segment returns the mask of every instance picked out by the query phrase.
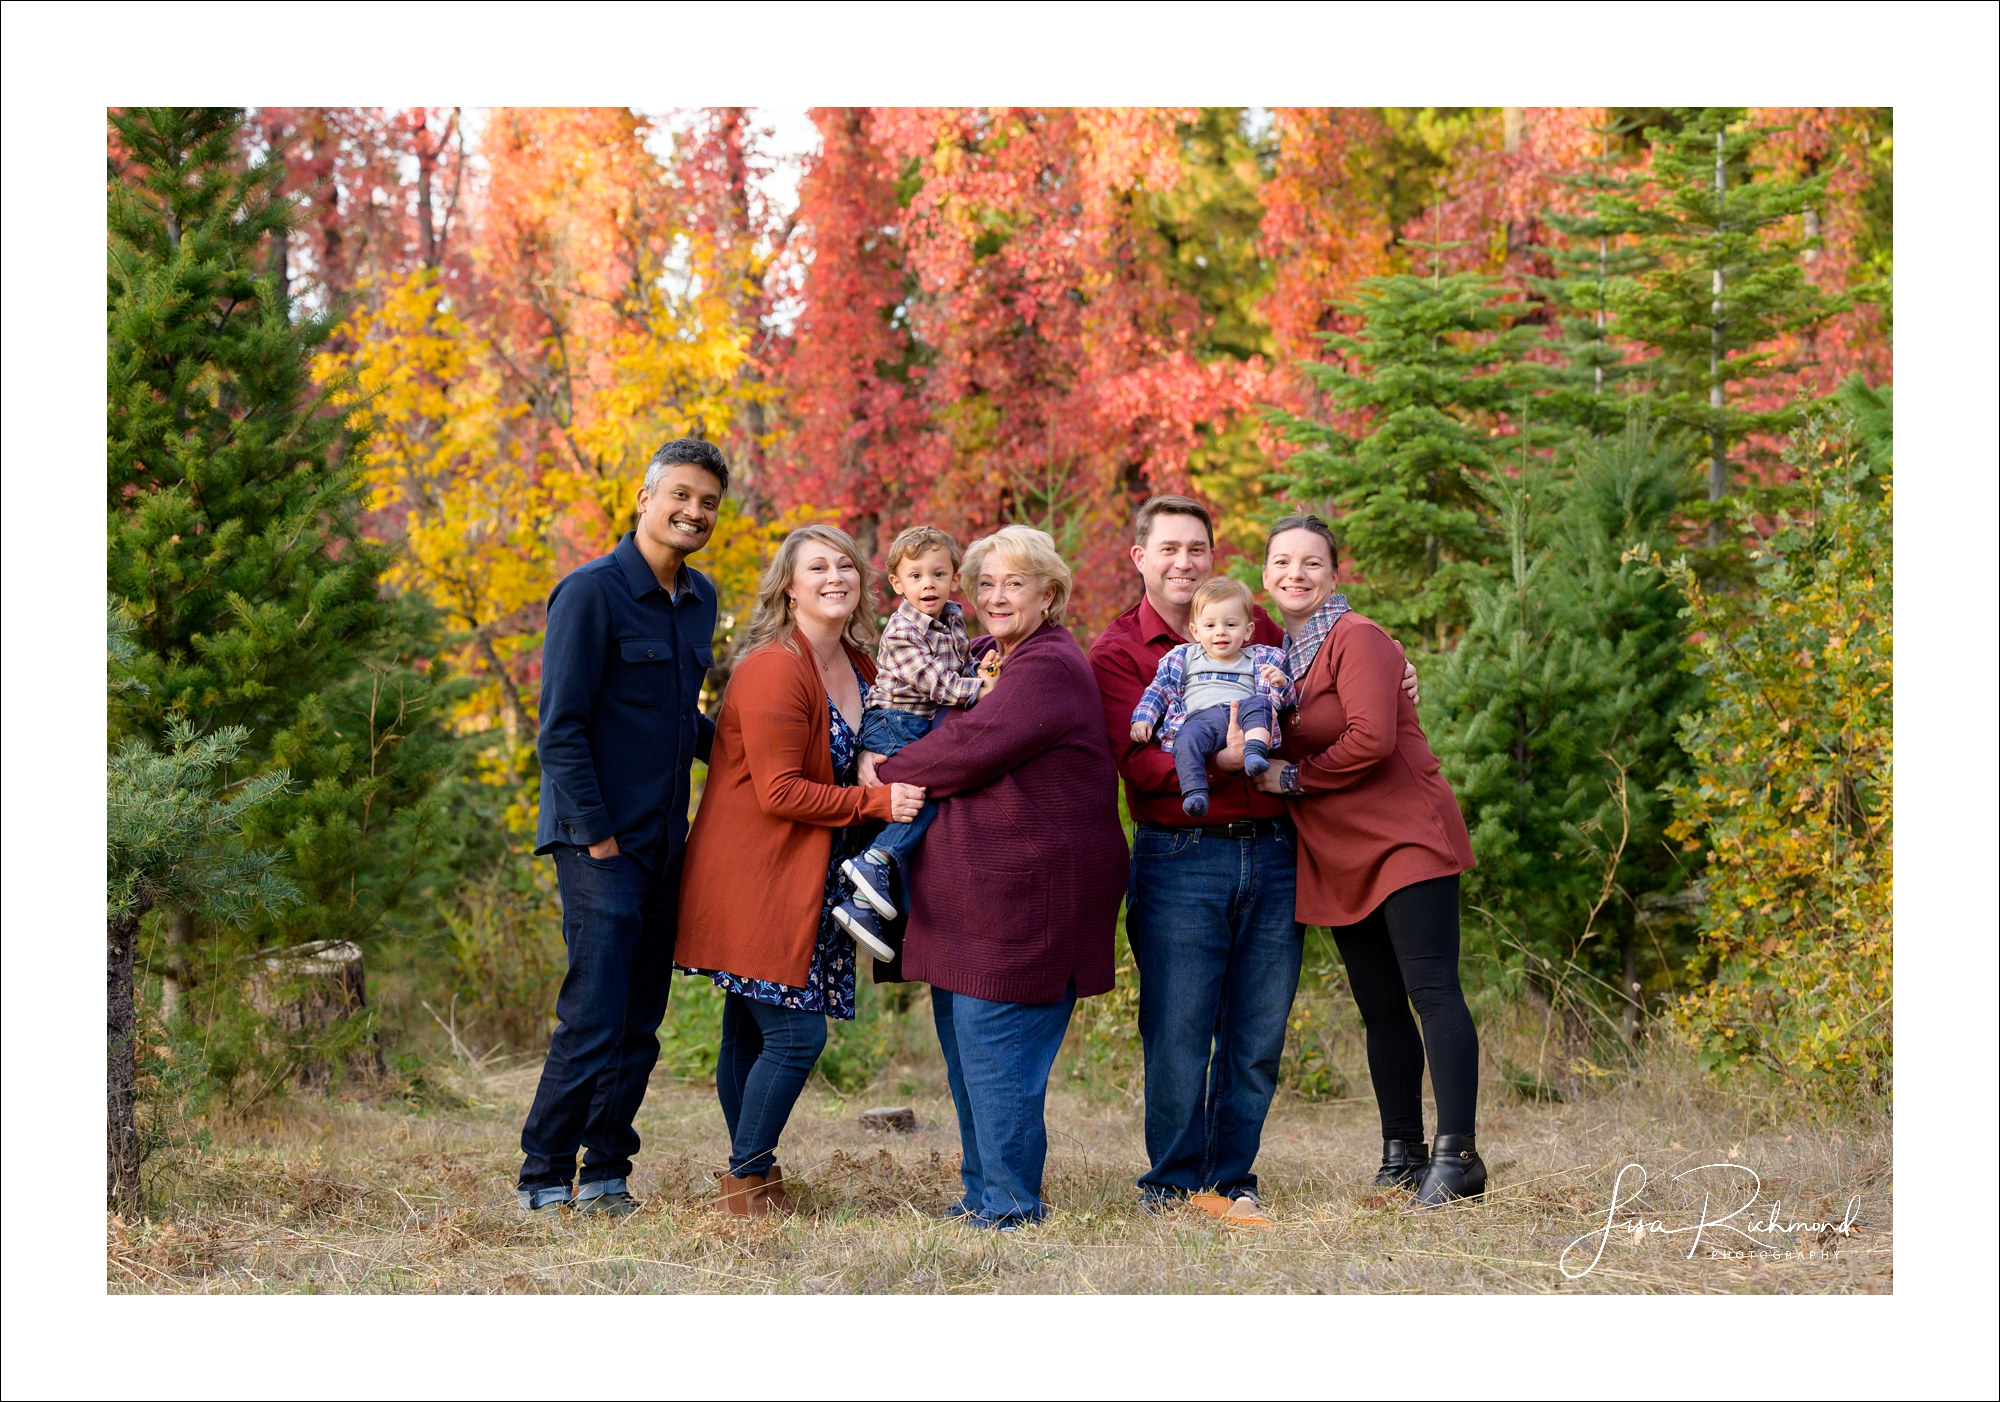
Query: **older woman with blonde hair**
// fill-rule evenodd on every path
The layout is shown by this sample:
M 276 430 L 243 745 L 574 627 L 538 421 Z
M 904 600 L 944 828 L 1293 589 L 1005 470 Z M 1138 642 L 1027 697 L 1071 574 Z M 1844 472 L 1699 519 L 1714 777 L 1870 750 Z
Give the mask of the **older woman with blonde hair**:
M 826 1019 L 855 1016 L 856 948 L 830 917 L 841 896 L 840 864 L 863 850 L 873 821 L 913 819 L 923 802 L 923 789 L 904 782 L 865 788 L 857 785 L 858 729 L 875 666 L 868 652 L 876 637 L 866 561 L 849 535 L 829 525 L 808 525 L 788 535 L 761 579 L 759 600 L 724 697 L 703 797 L 688 839 L 675 964 L 707 977 L 726 993 L 716 1086 L 732 1142 L 718 1206 L 731 1215 L 761 1215 L 790 1207 L 775 1154 L 782 1129 L 827 1040 Z
M 987 633 L 974 647 L 999 659 L 998 681 L 976 708 L 952 712 L 937 728 L 876 767 L 878 778 L 939 799 L 936 819 L 911 863 L 908 926 L 900 962 L 904 977 L 928 982 L 961 1134 L 964 1197 L 945 1214 L 1006 1231 L 1044 1216 L 1045 1088 L 1077 999 L 1108 992 L 1114 985 L 1113 940 L 1128 859 L 1101 701 L 1091 666 L 1063 622 L 1073 578 L 1046 533 L 1016 524 L 972 543 L 960 574 Z

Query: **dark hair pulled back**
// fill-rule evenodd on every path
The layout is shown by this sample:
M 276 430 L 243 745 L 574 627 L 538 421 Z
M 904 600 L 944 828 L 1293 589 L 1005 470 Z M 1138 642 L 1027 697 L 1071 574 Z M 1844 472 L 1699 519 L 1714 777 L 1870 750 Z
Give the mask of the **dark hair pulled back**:
M 1286 516 L 1274 524 L 1267 538 L 1264 560 L 1268 565 L 1272 544 L 1278 535 L 1294 530 L 1308 530 L 1322 538 L 1326 545 L 1329 555 L 1329 567 L 1337 569 L 1339 560 L 1336 542 L 1330 524 L 1315 514 L 1306 513 Z

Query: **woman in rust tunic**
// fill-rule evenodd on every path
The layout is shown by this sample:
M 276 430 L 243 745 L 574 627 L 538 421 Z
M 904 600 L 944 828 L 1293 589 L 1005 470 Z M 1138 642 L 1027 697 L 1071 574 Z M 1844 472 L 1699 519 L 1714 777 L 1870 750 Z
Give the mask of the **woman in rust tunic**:
M 1315 516 L 1293 516 L 1278 522 L 1268 543 L 1263 580 L 1286 621 L 1288 663 L 1299 698 L 1295 719 L 1285 723 L 1284 762 L 1260 777 L 1260 787 L 1289 797 L 1299 836 L 1297 919 L 1331 927 L 1367 1030 L 1368 1057 L 1386 1145 L 1376 1184 L 1414 1187 L 1425 1206 L 1482 1193 L 1487 1175 L 1474 1144 L 1478 1051 L 1475 1031 L 1459 982 L 1458 874 L 1475 864 L 1466 825 L 1401 685 L 1405 662 L 1401 649 L 1380 626 L 1350 609 L 1333 584 L 1336 555 L 1330 529 Z M 1423 1142 L 1421 1087 L 1427 1054 L 1439 1115 L 1434 1151 Z M 1409 1011 L 1413 1003 L 1422 1021 L 1421 1038 Z
M 710 978 L 726 993 L 716 1086 L 732 1142 L 718 1207 L 733 1215 L 759 1215 L 790 1206 L 774 1154 L 785 1123 L 827 1040 L 826 1019 L 855 1016 L 856 947 L 830 916 L 842 893 L 838 865 L 863 850 L 870 820 L 914 818 L 924 791 L 908 784 L 857 787 L 860 712 L 876 670 L 865 649 L 874 640 L 866 562 L 849 536 L 831 526 L 812 525 L 792 532 L 766 571 L 746 645 L 726 691 L 701 804 L 688 839 L 675 963 Z

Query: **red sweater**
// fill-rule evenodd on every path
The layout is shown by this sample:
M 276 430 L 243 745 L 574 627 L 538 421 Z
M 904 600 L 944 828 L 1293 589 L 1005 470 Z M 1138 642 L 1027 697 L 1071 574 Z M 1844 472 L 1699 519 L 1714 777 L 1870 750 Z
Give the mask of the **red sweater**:
M 877 766 L 882 781 L 924 785 L 941 806 L 909 866 L 909 919 L 900 962 L 903 976 L 972 997 L 1015 1004 L 1059 1001 L 1072 979 L 1081 998 L 1113 988 L 1115 923 L 1127 883 L 1128 852 L 1117 810 L 1117 776 L 1104 737 L 1097 687 L 1083 652 L 1066 628 L 1046 623 L 1008 654 L 993 692 L 970 709 L 950 711 L 939 728 Z M 977 654 L 993 646 L 984 637 L 973 644 Z
M 1189 640 L 1174 632 L 1142 594 L 1141 600 L 1107 626 L 1090 649 L 1090 661 L 1103 702 L 1103 724 L 1117 769 L 1124 780 L 1128 807 L 1135 820 L 1166 827 L 1224 824 L 1246 818 L 1276 818 L 1285 811 L 1280 800 L 1255 789 L 1243 775 L 1210 767 L 1210 805 L 1207 815 L 1197 820 L 1183 812 L 1175 761 L 1154 742 L 1136 743 L 1129 738 L 1133 711 L 1167 651 Z M 1256 613 L 1252 642 L 1283 647 L 1284 633 L 1260 607 Z
M 1416 882 L 1461 872 L 1475 865 L 1468 832 L 1454 796 L 1418 722 L 1415 707 L 1401 687 L 1405 661 L 1401 648 L 1377 623 L 1351 611 L 1339 619 L 1298 685 L 1297 721 L 1287 725 L 1282 754 L 1298 764 L 1301 795 L 1292 802 L 1299 842 L 1296 912 L 1300 922 L 1331 926 L 1357 924 L 1395 891 Z

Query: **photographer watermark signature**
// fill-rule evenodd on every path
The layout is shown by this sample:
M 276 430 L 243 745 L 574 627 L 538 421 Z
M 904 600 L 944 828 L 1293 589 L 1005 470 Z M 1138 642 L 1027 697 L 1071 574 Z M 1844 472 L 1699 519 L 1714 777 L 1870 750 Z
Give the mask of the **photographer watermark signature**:
M 1760 1176 L 1746 1165 L 1726 1161 L 1685 1170 L 1671 1178 L 1674 1183 L 1698 1174 L 1722 1172 L 1723 1180 L 1704 1180 L 1702 1204 L 1696 1221 L 1670 1226 L 1665 1219 L 1630 1213 L 1621 1220 L 1620 1209 L 1630 1209 L 1645 1191 L 1649 1176 L 1641 1164 L 1627 1164 L 1618 1173 L 1604 1225 L 1576 1238 L 1562 1253 L 1557 1264 L 1566 1278 L 1578 1280 L 1597 1268 L 1614 1233 L 1628 1234 L 1636 1245 L 1653 1235 L 1671 1237 L 1692 1233 L 1686 1258 L 1693 1259 L 1706 1240 L 1711 1259 L 1833 1259 L 1830 1237 L 1855 1237 L 1860 1195 L 1849 1199 L 1840 1221 L 1803 1221 L 1782 1217 L 1782 1199 L 1773 1199 L 1765 1209 L 1757 1210 L 1763 1184 Z M 1710 1216 L 1719 1195 L 1731 1200 L 1746 1188 L 1749 1196 L 1721 1216 Z M 1780 1237 L 1813 1237 L 1823 1244 L 1789 1248 L 1776 1242 Z M 1597 1243 L 1588 1263 L 1576 1268 L 1593 1239 Z M 1635 1174 L 1629 1193 L 1626 1184 Z

